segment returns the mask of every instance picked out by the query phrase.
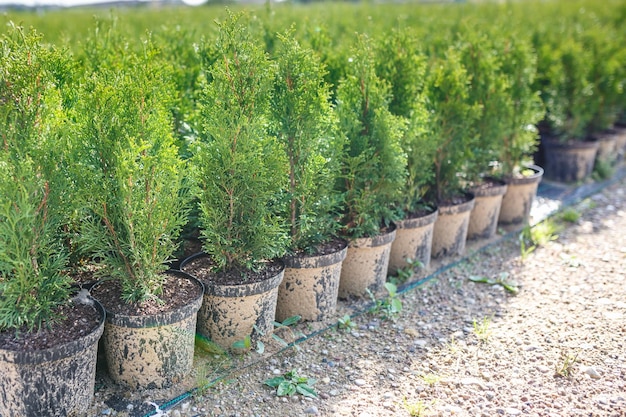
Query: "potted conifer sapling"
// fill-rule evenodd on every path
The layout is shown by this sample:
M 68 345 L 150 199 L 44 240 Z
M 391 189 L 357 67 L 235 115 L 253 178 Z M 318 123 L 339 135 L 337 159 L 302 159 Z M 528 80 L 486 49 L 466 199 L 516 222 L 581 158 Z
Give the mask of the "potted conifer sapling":
M 58 146 L 63 142 L 62 127 L 63 110 L 55 70 L 68 70 L 61 52 L 44 47 L 38 34 L 12 26 L 0 41 L 0 132 L 0 295 L 0 416 L 49 416 L 82 414 L 88 409 L 94 394 L 97 346 L 104 327 L 104 309 L 88 297 L 73 297 L 71 279 L 67 273 L 68 249 L 64 246 L 60 231 L 68 214 L 62 200 L 69 183 L 63 169 L 66 146 Z
M 426 201 L 428 185 L 433 177 L 432 163 L 435 143 L 426 133 L 426 121 L 429 116 L 426 110 L 424 92 L 426 65 L 426 59 L 416 48 L 417 43 L 413 34 L 406 30 L 395 30 L 388 36 L 383 38 L 377 48 L 377 61 L 378 75 L 390 85 L 391 97 L 389 108 L 392 113 L 407 120 L 407 126 L 401 141 L 401 146 L 407 157 L 407 171 L 396 210 L 399 211 L 399 220 L 395 221 L 396 227 L 396 235 L 392 244 L 388 269 L 390 274 L 396 274 L 398 270 L 409 267 L 409 263 L 426 270 L 430 264 L 433 229 L 438 214 L 435 201 Z
M 260 47 L 253 42 L 239 15 L 230 14 L 226 22 L 220 24 L 216 50 L 220 51 L 220 56 L 206 71 L 207 82 L 200 97 L 201 113 L 204 121 L 198 142 L 193 148 L 191 161 L 194 172 L 195 192 L 200 208 L 200 234 L 203 241 L 203 253 L 194 255 L 181 263 L 181 268 L 202 280 L 207 288 L 198 323 L 198 332 L 212 341 L 226 349 L 261 341 L 272 334 L 279 285 L 284 275 L 284 264 L 280 259 L 285 253 L 288 239 L 284 224 L 280 218 L 280 195 L 285 192 L 288 177 L 285 154 L 279 142 L 268 133 L 273 70 L 269 59 Z
M 543 176 L 543 168 L 533 163 L 533 155 L 538 146 L 538 131 L 536 125 L 544 118 L 545 109 L 539 94 L 533 87 L 537 69 L 536 63 L 537 58 L 529 42 L 510 36 L 503 38 L 506 46 L 502 51 L 501 69 L 508 79 L 508 92 L 510 99 L 502 105 L 503 112 L 501 118 L 503 125 L 500 146 L 497 152 L 497 167 L 494 176 L 501 178 L 507 183 L 507 190 L 503 197 L 498 222 L 502 224 L 516 224 L 528 222 L 533 201 L 536 195 L 538 186 Z
M 507 189 L 506 183 L 494 177 L 489 170 L 496 160 L 505 125 L 505 113 L 512 100 L 509 93 L 507 79 L 501 69 L 500 57 L 503 52 L 490 36 L 470 29 L 464 35 L 459 47 L 463 63 L 471 80 L 468 99 L 479 108 L 479 115 L 475 121 L 476 141 L 472 145 L 464 169 L 468 190 L 474 195 L 475 203 L 470 215 L 467 235 L 468 239 L 489 238 L 495 235 L 502 199 Z
M 293 316 L 300 316 L 303 320 L 320 321 L 332 316 L 336 310 L 341 266 L 347 251 L 347 241 L 337 238 L 339 226 L 337 213 L 338 197 L 334 187 L 338 170 L 340 147 L 335 114 L 331 105 L 329 88 L 323 79 L 325 70 L 312 50 L 301 47 L 293 37 L 292 30 L 278 36 L 279 42 L 276 54 L 276 70 L 271 101 L 272 131 L 283 147 L 288 164 L 288 185 L 284 203 L 290 238 L 288 253 L 284 260 L 286 266 L 284 277 L 279 289 L 276 316 L 277 320 L 281 322 Z
M 474 204 L 474 196 L 465 191 L 462 175 L 466 166 L 466 161 L 471 158 L 472 148 L 477 141 L 475 122 L 479 115 L 479 106 L 472 102 L 469 95 L 471 79 L 463 65 L 458 51 L 451 47 L 445 53 L 445 58 L 434 58 L 430 65 L 426 88 L 427 104 L 430 114 L 428 121 L 428 129 L 431 139 L 436 142 L 433 161 L 435 174 L 432 186 L 438 206 L 439 214 L 434 226 L 432 254 L 434 258 L 451 255 L 464 253 L 470 214 Z
M 352 55 L 346 70 L 346 76 L 340 83 L 337 90 L 337 111 L 340 129 L 346 136 L 339 186 L 343 194 L 342 222 L 344 235 L 349 241 L 348 254 L 343 263 L 340 282 L 339 297 L 359 296 L 378 291 L 386 280 L 391 245 L 395 237 L 395 210 L 406 175 L 406 156 L 400 146 L 405 127 L 405 120 L 389 111 L 389 86 L 377 76 L 372 41 L 362 34 L 352 49 Z
M 158 51 L 151 42 L 145 42 L 143 51 L 116 54 L 85 81 L 76 110 L 77 130 L 73 147 L 76 161 L 77 200 L 81 207 L 82 220 L 77 245 L 95 263 L 96 274 L 101 280 L 92 290 L 92 294 L 103 304 L 107 312 L 103 344 L 110 376 L 118 383 L 133 388 L 166 387 L 183 379 L 192 370 L 197 313 L 202 301 L 203 287 L 199 281 L 178 271 L 167 271 L 177 245 L 177 238 L 186 221 L 186 206 L 188 197 L 183 176 L 184 167 L 175 144 L 168 104 L 170 87 L 167 68 L 157 57 Z

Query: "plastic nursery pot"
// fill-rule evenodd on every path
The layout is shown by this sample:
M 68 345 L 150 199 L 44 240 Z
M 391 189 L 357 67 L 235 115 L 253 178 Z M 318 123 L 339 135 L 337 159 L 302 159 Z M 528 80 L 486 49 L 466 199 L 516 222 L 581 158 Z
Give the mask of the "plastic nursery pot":
M 167 387 L 179 382 L 192 371 L 197 314 L 202 302 L 203 287 L 200 281 L 180 271 L 169 270 L 166 274 L 174 278 L 177 289 L 184 285 L 191 285 L 191 291 L 197 295 L 180 306 L 171 310 L 159 313 L 144 315 L 128 315 L 115 312 L 113 308 L 105 306 L 107 313 L 106 323 L 102 343 L 110 377 L 117 383 L 135 389 L 146 388 L 150 389 Z M 98 284 L 94 289 L 96 295 L 100 287 L 107 282 Z
M 340 249 L 332 253 L 316 256 L 292 256 L 284 258 L 285 268 L 284 277 L 279 287 L 276 312 L 276 319 L 281 322 L 290 317 L 298 315 L 305 321 L 321 321 L 333 316 L 336 310 L 342 263 L 346 256 L 348 241 L 343 241 Z
M 181 269 L 195 276 L 205 284 L 205 292 L 201 308 L 198 314 L 198 320 L 197 331 L 203 336 L 225 349 L 238 351 L 233 346 L 236 342 L 240 342 L 249 337 L 253 343 L 259 340 L 268 340 L 273 332 L 278 292 L 278 288 L 284 276 L 284 264 L 280 262 L 281 267 L 280 272 L 260 282 L 245 282 L 227 285 L 208 281 L 203 278 L 211 267 L 210 258 L 206 253 L 196 253 L 181 262 Z
M 347 298 L 351 296 L 361 297 L 366 295 L 368 290 L 374 293 L 381 289 L 386 280 L 389 262 L 391 247 L 396 235 L 396 227 L 393 223 L 387 231 L 378 235 L 373 237 L 357 238 L 350 241 L 348 245 L 347 255 L 342 264 L 338 298 Z
M 550 180 L 565 183 L 580 181 L 590 175 L 593 170 L 595 160 L 599 145 L 599 141 L 577 141 L 561 142 L 551 139 L 547 139 L 542 141 L 544 149 L 545 161 L 545 177 Z
M 464 254 L 471 210 L 474 208 L 475 200 L 473 194 L 465 193 L 466 200 L 462 203 L 449 205 L 440 205 L 438 211 L 439 213 L 434 225 L 433 235 L 432 254 L 432 258 L 439 258 L 449 255 Z
M 468 239 L 490 238 L 496 234 L 497 226 L 503 197 L 506 192 L 508 187 L 504 181 L 492 179 L 487 179 L 482 185 L 475 187 L 470 190 L 475 197 L 475 205 L 471 212 L 468 229 Z
M 393 275 L 400 269 L 407 266 L 407 259 L 421 262 L 423 268 L 428 269 L 430 262 L 434 224 L 438 216 L 438 210 L 435 210 L 430 213 L 418 217 L 405 219 L 396 223 L 396 237 L 392 244 L 388 269 L 388 274 Z
M 98 342 L 104 330 L 105 312 L 101 304 L 94 300 L 94 306 L 100 317 L 98 326 L 87 335 L 77 336 L 75 340 L 47 349 L 31 351 L 23 350 L 18 351 L 0 348 L 0 417 L 22 417 L 26 416 L 51 417 L 74 415 L 81 415 L 86 412 L 90 405 L 94 395 Z
M 531 208 L 537 192 L 538 185 L 541 181 L 544 171 L 542 168 L 536 165 L 528 165 L 525 169 L 534 172 L 530 175 L 517 177 L 508 177 L 504 179 L 508 186 L 507 190 L 503 197 L 498 222 L 500 224 L 514 224 L 527 223 L 529 219 Z
M 617 145 L 618 147 L 618 138 L 619 136 L 618 131 L 611 129 L 595 135 L 595 139 L 597 140 L 598 144 L 598 150 L 596 156 L 596 161 L 600 161 L 602 163 L 606 163 L 613 164 L 617 160 L 618 154 Z

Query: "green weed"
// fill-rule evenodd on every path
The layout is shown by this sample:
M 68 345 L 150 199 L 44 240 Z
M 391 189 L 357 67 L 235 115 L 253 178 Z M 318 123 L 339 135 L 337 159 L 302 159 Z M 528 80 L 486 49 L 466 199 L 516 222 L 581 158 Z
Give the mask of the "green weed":
M 313 386 L 316 382 L 315 379 L 304 377 L 297 375 L 296 371 L 292 370 L 280 376 L 268 379 L 264 383 L 264 384 L 276 389 L 277 396 L 291 396 L 295 394 L 300 394 L 306 397 L 317 398 L 317 394 Z
M 492 331 L 490 328 L 491 318 L 485 317 L 479 322 L 474 319 L 473 322 L 473 331 L 476 336 L 481 343 L 487 343 L 489 338 L 491 335 Z

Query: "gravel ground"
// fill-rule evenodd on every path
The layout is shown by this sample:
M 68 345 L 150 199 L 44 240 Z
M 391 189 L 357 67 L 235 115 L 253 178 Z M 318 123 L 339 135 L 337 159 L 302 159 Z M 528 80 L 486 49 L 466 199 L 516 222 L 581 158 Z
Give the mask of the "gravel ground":
M 468 246 L 468 257 L 400 296 L 404 308 L 395 320 L 383 319 L 370 312 L 353 317 L 354 330 L 325 328 L 332 323 L 302 324 L 297 328 L 307 334 L 322 330 L 294 348 L 280 350 L 271 345 L 263 356 L 253 352 L 242 358 L 207 355 L 198 358 L 197 372 L 188 381 L 167 391 L 126 392 L 110 384 L 100 371 L 96 399 L 89 415 L 141 415 L 156 408 L 145 401 L 161 404 L 195 385 L 220 375 L 216 367 L 236 366 L 216 383 L 158 415 L 181 416 L 424 416 L 428 415 L 491 416 L 626 416 L 626 291 L 623 283 L 626 266 L 626 180 L 621 180 L 573 208 L 581 217 L 558 232 L 558 236 L 522 258 L 517 234 L 475 252 L 477 244 Z M 263 385 L 264 380 L 294 370 L 300 375 L 316 379 L 317 398 L 277 397 L 273 389 Z M 518 294 L 508 293 L 501 284 L 475 283 L 470 276 L 517 283 Z M 364 309 L 366 304 L 341 302 L 337 317 Z

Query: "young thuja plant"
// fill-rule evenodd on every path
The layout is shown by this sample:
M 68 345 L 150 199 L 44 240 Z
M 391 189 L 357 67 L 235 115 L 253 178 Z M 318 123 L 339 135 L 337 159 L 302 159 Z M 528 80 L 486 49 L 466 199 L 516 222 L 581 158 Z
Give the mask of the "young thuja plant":
M 432 164 L 435 148 L 435 143 L 427 133 L 427 121 L 429 116 L 426 108 L 424 90 L 426 74 L 426 58 L 417 48 L 416 36 L 410 29 L 397 29 L 381 39 L 376 48 L 377 75 L 390 86 L 391 98 L 389 104 L 389 109 L 392 114 L 404 118 L 407 124 L 401 142 L 401 146 L 407 157 L 407 171 L 398 207 L 402 215 L 406 216 L 432 205 L 433 202 L 424 201 L 434 174 Z
M 70 302 L 70 280 L 64 272 L 68 257 L 67 249 L 63 246 L 60 231 L 66 215 L 62 202 L 67 185 L 61 166 L 64 146 L 60 147 L 63 112 L 61 95 L 57 87 L 53 71 L 62 65 L 62 56 L 60 52 L 44 47 L 38 34 L 13 25 L 0 40 L 0 330 L 32 331 L 62 320 L 57 308 Z
M 376 76 L 373 49 L 370 39 L 362 35 L 353 49 L 351 58 L 348 65 L 346 78 L 341 81 L 337 91 L 337 110 L 341 131 L 345 133 L 347 140 L 343 156 L 340 189 L 343 193 L 343 231 L 350 238 L 378 235 L 382 226 L 387 225 L 396 218 L 394 210 L 401 198 L 401 191 L 406 175 L 406 156 L 400 145 L 405 127 L 405 119 L 394 115 L 388 110 L 389 96 L 388 85 Z
M 149 41 L 142 52 L 126 55 L 123 62 L 109 62 L 85 80 L 75 114 L 77 125 L 74 147 L 76 165 L 74 169 L 77 180 L 77 198 L 83 218 L 78 239 L 79 246 L 103 267 L 97 274 L 120 282 L 123 301 L 130 303 L 159 302 L 166 276 L 162 273 L 167 269 L 177 245 L 176 240 L 186 221 L 186 206 L 188 199 L 183 176 L 183 163 L 178 156 L 168 106 L 171 88 L 169 81 L 169 70 L 157 56 L 159 52 Z
M 263 50 L 254 43 L 244 25 L 240 22 L 241 16 L 230 14 L 225 22 L 219 24 L 217 45 L 220 55 L 210 68 L 205 68 L 207 81 L 200 96 L 201 115 L 204 122 L 197 142 L 192 150 L 192 163 L 196 185 L 195 194 L 199 202 L 201 231 L 204 251 L 211 257 L 215 272 L 236 271 L 244 281 L 247 272 L 262 269 L 266 260 L 283 256 L 288 242 L 284 226 L 279 216 L 280 206 L 278 197 L 286 189 L 287 165 L 281 144 L 268 133 L 267 125 L 270 119 L 270 103 L 273 75 L 273 67 Z
M 586 48 L 591 52 L 593 65 L 590 72 L 590 79 L 593 85 L 594 93 L 589 103 L 593 110 L 593 115 L 588 128 L 588 134 L 600 133 L 612 127 L 617 120 L 620 109 L 620 97 L 624 95 L 624 82 L 626 74 L 622 64 L 626 56 L 626 52 L 621 43 L 614 40 L 619 37 L 614 28 L 593 23 L 582 35 L 582 41 Z
M 337 234 L 339 226 L 337 215 L 338 197 L 334 187 L 339 169 L 338 163 L 342 145 L 339 139 L 336 117 L 331 105 L 329 87 L 324 81 L 325 70 L 314 52 L 302 47 L 293 37 L 293 29 L 279 35 L 275 62 L 276 70 L 270 103 L 271 115 L 271 130 L 284 150 L 289 165 L 288 172 L 289 183 L 285 197 L 285 217 L 289 223 L 290 241 L 289 250 L 294 253 L 303 252 L 314 252 L 317 245 L 325 242 Z
M 544 117 L 545 109 L 539 93 L 534 87 L 537 68 L 537 57 L 530 43 L 514 35 L 502 38 L 500 47 L 501 69 L 508 81 L 507 93 L 510 99 L 503 104 L 501 117 L 502 119 L 501 146 L 498 150 L 498 170 L 500 175 L 512 177 L 523 175 L 524 171 L 524 165 L 532 161 L 532 156 L 538 145 L 538 131 L 536 125 Z
M 465 152 L 466 160 L 464 167 L 465 180 L 470 184 L 479 184 L 482 179 L 498 156 L 506 121 L 505 116 L 508 108 L 512 106 L 508 87 L 508 81 L 501 68 L 500 56 L 501 52 L 488 34 L 480 33 L 475 28 L 468 28 L 463 35 L 458 47 L 463 65 L 471 81 L 469 86 L 468 101 L 477 107 L 478 115 L 474 122 L 476 140 L 472 142 Z
M 593 64 L 593 57 L 587 48 L 569 28 L 564 28 L 565 22 L 561 24 L 536 33 L 534 42 L 538 57 L 537 66 L 537 75 L 535 82 L 534 89 L 541 92 L 541 97 L 546 109 L 545 117 L 541 124 L 542 130 L 562 141 L 577 140 L 581 141 L 587 139 L 589 125 L 593 117 L 594 110 L 590 103 L 593 99 L 594 91 L 593 84 L 590 76 Z
M 436 149 L 434 155 L 434 183 L 432 188 L 438 203 L 442 203 L 448 199 L 460 193 L 463 188 L 461 175 L 466 165 L 466 159 L 471 153 L 471 149 L 477 142 L 477 135 L 475 129 L 475 121 L 480 115 L 480 106 L 471 101 L 469 94 L 471 79 L 463 65 L 458 51 L 450 47 L 442 58 L 435 58 L 431 61 L 426 90 L 427 104 L 430 114 L 428 121 L 428 129 L 431 140 L 435 142 Z

